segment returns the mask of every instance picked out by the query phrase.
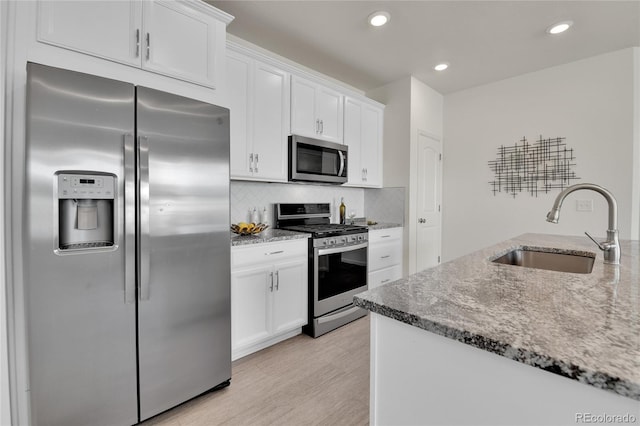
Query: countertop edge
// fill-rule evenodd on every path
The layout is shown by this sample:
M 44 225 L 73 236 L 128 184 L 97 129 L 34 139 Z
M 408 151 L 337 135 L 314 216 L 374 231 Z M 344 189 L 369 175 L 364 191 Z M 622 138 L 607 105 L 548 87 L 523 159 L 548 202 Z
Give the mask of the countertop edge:
M 287 241 L 299 239 L 308 239 L 312 234 L 275 229 L 277 230 L 270 230 L 264 231 L 264 234 L 259 234 L 247 236 L 243 236 L 231 235 L 230 242 L 231 247 L 238 247 L 275 242 Z
M 504 357 L 518 362 L 556 374 L 623 396 L 640 401 L 640 384 L 616 377 L 603 372 L 588 370 L 572 363 L 568 363 L 540 353 L 520 348 L 485 337 L 481 335 L 458 329 L 425 319 L 415 315 L 385 306 L 363 299 L 356 295 L 354 299 L 354 305 L 370 311 L 427 331 Z
M 402 224 L 396 223 L 392 223 L 380 222 L 373 225 L 367 225 L 369 230 L 372 231 L 377 230 L 381 230 L 395 228 L 402 228 L 403 226 Z

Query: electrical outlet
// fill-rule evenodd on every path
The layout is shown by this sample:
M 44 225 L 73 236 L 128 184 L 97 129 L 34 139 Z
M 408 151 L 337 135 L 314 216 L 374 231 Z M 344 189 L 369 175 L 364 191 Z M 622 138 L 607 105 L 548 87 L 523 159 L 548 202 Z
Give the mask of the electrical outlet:
M 585 212 L 593 212 L 593 200 L 589 199 L 587 200 L 576 200 L 576 211 Z

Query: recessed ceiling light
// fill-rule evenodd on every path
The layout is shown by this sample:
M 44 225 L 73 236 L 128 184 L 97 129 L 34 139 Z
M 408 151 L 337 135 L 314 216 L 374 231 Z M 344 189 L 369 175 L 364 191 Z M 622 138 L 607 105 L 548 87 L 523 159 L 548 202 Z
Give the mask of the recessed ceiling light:
M 446 70 L 449 66 L 449 64 L 447 63 L 441 63 L 437 65 L 433 68 L 437 71 L 441 71 Z
M 373 26 L 378 27 L 384 25 L 390 20 L 390 16 L 388 12 L 382 11 L 378 11 L 369 15 L 368 20 L 369 24 Z
M 559 34 L 566 31 L 567 30 L 573 25 L 573 21 L 562 21 L 564 22 L 560 22 L 553 25 L 547 29 L 547 33 L 552 34 Z

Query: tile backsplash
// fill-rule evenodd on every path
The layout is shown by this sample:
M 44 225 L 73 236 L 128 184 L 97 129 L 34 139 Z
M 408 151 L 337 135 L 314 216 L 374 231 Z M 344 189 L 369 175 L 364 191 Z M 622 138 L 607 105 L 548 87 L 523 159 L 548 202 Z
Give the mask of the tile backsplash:
M 393 187 L 395 188 L 365 189 L 364 206 L 367 219 L 379 222 L 396 223 L 404 225 L 405 197 L 405 187 Z
M 260 215 L 266 206 L 268 219 L 267 223 L 273 227 L 275 223 L 274 212 L 274 203 L 331 203 L 332 223 L 338 223 L 338 207 L 343 196 L 348 216 L 352 211 L 356 217 L 365 217 L 381 222 L 404 223 L 405 188 L 390 188 L 374 189 L 354 188 L 341 186 L 288 183 L 269 183 L 233 180 L 230 185 L 231 223 L 237 223 L 241 221 L 252 221 L 251 213 L 255 207 Z
M 343 196 L 347 214 L 353 211 L 356 216 L 364 216 L 364 189 L 339 186 L 289 183 L 268 183 L 244 181 L 231 181 L 230 190 L 231 222 L 236 223 L 240 221 L 251 221 L 250 213 L 255 207 L 260 213 L 266 206 L 268 217 L 268 224 L 274 227 L 274 203 L 331 203 L 332 222 L 338 222 L 338 207 Z

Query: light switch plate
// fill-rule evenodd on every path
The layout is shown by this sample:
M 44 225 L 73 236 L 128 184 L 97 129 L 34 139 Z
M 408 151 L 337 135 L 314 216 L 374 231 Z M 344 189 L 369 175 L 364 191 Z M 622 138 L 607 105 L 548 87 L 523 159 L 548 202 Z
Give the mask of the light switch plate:
M 587 200 L 576 200 L 576 210 L 582 212 L 593 212 L 593 200 L 589 199 Z

